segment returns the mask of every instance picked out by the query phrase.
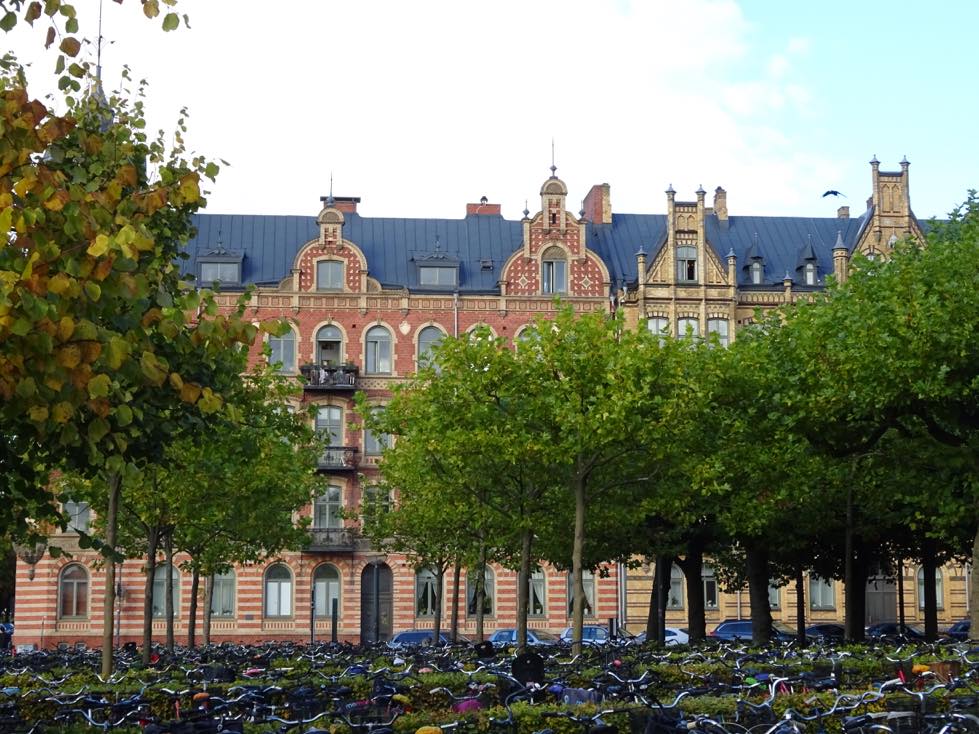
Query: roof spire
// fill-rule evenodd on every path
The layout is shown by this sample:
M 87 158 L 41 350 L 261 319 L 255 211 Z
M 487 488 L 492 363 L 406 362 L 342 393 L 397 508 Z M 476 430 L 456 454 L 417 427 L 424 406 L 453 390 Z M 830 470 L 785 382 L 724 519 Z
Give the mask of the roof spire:
M 556 172 L 557 168 L 555 162 L 555 145 L 553 136 L 552 135 L 551 148 L 552 156 L 552 160 L 550 168 L 552 178 L 556 177 Z
M 326 200 L 326 205 L 332 207 L 335 202 L 333 194 L 333 173 L 331 169 L 330 175 L 330 179 L 329 192 L 328 196 Z
M 525 199 L 525 206 L 523 210 L 523 215 L 526 219 L 529 215 L 528 201 Z

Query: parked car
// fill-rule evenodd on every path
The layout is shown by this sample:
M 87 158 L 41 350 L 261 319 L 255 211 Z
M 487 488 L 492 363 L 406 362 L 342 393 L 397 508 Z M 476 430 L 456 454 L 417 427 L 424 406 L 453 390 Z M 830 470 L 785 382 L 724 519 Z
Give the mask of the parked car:
M 865 637 L 878 639 L 883 638 L 892 638 L 903 637 L 912 640 L 924 640 L 924 634 L 921 629 L 911 625 L 904 625 L 903 631 L 899 622 L 879 622 L 865 627 Z
M 582 643 L 598 645 L 607 643 L 609 639 L 609 633 L 607 628 L 595 625 L 584 625 L 582 633 Z M 560 638 L 562 642 L 572 643 L 573 633 L 573 627 L 567 627 L 562 633 Z
M 395 649 L 404 647 L 430 645 L 433 643 L 433 630 L 405 630 L 394 635 L 387 643 L 388 647 L 395 648 Z M 440 644 L 445 645 L 450 644 L 451 640 L 449 636 L 446 632 L 442 631 L 439 636 Z M 470 643 L 469 639 L 459 634 L 458 641 L 462 643 Z
M 527 629 L 527 645 L 551 645 L 560 642 L 558 636 L 546 631 Z M 500 645 L 515 644 L 517 640 L 517 633 L 516 629 L 510 628 L 496 630 L 489 639 L 494 645 Z
M 845 630 L 844 626 L 837 623 L 817 623 L 805 628 L 806 637 L 815 641 L 833 643 L 843 641 L 845 634 Z
M 708 636 L 713 639 L 724 641 L 750 641 L 752 637 L 752 623 L 750 619 L 731 619 L 720 622 Z M 795 640 L 795 634 L 792 629 L 780 622 L 773 621 L 770 636 L 771 641 L 784 642 Z
M 952 624 L 947 631 L 946 635 L 954 639 L 964 641 L 970 638 L 971 623 L 970 619 L 963 619 Z
M 8 649 L 11 645 L 11 642 L 14 631 L 14 623 L 6 623 L 0 622 L 0 650 Z

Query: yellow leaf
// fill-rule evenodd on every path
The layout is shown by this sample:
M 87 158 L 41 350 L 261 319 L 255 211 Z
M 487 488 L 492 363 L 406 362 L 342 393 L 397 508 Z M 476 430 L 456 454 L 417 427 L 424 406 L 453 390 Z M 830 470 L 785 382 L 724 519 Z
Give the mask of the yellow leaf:
M 181 376 L 178 373 L 174 372 L 169 374 L 169 381 L 171 385 L 175 390 L 180 391 L 184 386 Z
M 71 282 L 71 278 L 64 273 L 57 273 L 48 280 L 48 291 L 58 295 L 64 293 L 70 286 Z
M 72 405 L 66 401 L 55 404 L 52 413 L 52 417 L 55 422 L 59 424 L 67 423 L 74 411 Z
M 87 254 L 93 257 L 99 257 L 105 254 L 109 250 L 110 242 L 108 237 L 104 234 L 99 234 L 87 250 Z
M 191 203 L 197 201 L 200 196 L 197 174 L 188 174 L 180 180 L 179 189 L 180 193 L 186 202 Z
M 201 387 L 193 383 L 184 383 L 180 391 L 180 397 L 182 401 L 191 404 L 196 403 L 202 392 Z
M 69 345 L 59 349 L 57 356 L 57 362 L 64 367 L 70 369 L 76 368 L 81 361 L 81 352 L 77 345 Z
M 66 316 L 59 321 L 58 328 L 58 336 L 61 341 L 68 341 L 74 332 L 75 326 L 74 322 L 70 317 Z
M 48 407 L 41 405 L 37 406 L 34 406 L 29 409 L 29 415 L 31 421 L 39 423 L 47 420 L 49 414 Z

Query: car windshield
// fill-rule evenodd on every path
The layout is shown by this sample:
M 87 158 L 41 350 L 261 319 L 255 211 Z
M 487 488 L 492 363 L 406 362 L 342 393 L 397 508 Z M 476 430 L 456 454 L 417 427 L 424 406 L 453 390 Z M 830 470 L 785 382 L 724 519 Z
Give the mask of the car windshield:
M 555 635 L 546 631 L 538 631 L 534 630 L 533 634 L 538 640 L 557 641 L 559 638 Z
M 774 630 L 791 635 L 795 634 L 795 630 L 790 627 L 784 623 L 780 621 L 773 621 L 772 626 Z

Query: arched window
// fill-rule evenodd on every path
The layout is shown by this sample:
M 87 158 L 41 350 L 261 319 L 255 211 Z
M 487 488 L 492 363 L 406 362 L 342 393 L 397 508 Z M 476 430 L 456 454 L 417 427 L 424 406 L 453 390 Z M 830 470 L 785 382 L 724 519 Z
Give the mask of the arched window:
M 381 455 L 384 449 L 389 448 L 391 444 L 391 438 L 390 434 L 382 433 L 375 433 L 366 427 L 364 430 L 364 453 L 367 455 Z M 371 408 L 371 413 L 377 413 L 383 411 L 383 406 L 375 406 Z
M 759 261 L 755 261 L 751 263 L 749 270 L 751 283 L 755 285 L 761 285 L 763 282 L 764 265 Z
M 416 617 L 434 617 L 439 601 L 439 596 L 437 588 L 437 578 L 434 572 L 428 568 L 424 568 L 417 571 L 415 579 Z
M 180 575 L 178 570 L 166 563 L 159 563 L 154 570 L 152 614 L 153 618 L 164 618 L 166 613 L 166 576 L 169 569 L 172 580 L 172 595 L 174 615 L 179 617 L 180 581 Z
M 546 600 L 546 578 L 542 568 L 536 567 L 531 574 L 529 588 L 529 598 L 528 615 L 535 617 L 542 617 L 546 616 L 547 609 Z
M 344 269 L 342 261 L 330 260 L 323 260 L 316 263 L 316 286 L 317 290 L 332 290 L 334 291 L 343 289 L 343 275 Z
M 90 509 L 88 503 L 84 502 L 66 501 L 63 505 L 63 509 L 64 513 L 67 517 L 67 533 L 88 532 L 90 520 Z
M 325 493 L 316 498 L 314 502 L 313 523 L 313 529 L 338 529 L 342 527 L 342 495 L 340 486 L 329 485 Z
M 286 333 L 281 336 L 269 336 L 268 341 L 270 349 L 269 364 L 274 365 L 279 364 L 279 371 L 283 373 L 290 373 L 295 372 L 296 366 L 296 336 L 293 330 L 289 329 Z
M 708 337 L 715 334 L 717 335 L 718 343 L 723 347 L 728 346 L 729 340 L 729 323 L 727 319 L 716 318 L 712 318 L 707 320 L 708 333 Z
M 670 574 L 670 586 L 667 604 L 667 608 L 676 610 L 684 608 L 685 599 L 684 586 L 684 576 L 682 571 L 676 564 L 672 564 Z
M 495 598 L 495 577 L 491 568 L 486 566 L 484 576 L 484 586 L 485 592 L 484 596 L 483 609 L 484 615 L 489 616 L 494 613 L 495 606 L 494 602 Z M 467 576 L 467 613 L 471 616 L 475 616 L 477 609 L 477 602 L 476 585 L 477 577 L 476 573 L 471 571 Z
M 342 408 L 335 406 L 323 406 L 318 409 L 315 426 L 316 431 L 323 436 L 329 436 L 329 446 L 343 446 Z
M 815 286 L 817 283 L 817 265 L 813 262 L 807 262 L 804 268 L 804 283 L 808 286 Z
M 558 294 L 567 292 L 567 259 L 564 251 L 557 247 L 550 247 L 542 254 L 542 262 L 541 289 L 543 294 Z
M 937 609 L 944 609 L 943 592 L 943 579 L 940 567 L 936 568 L 934 579 Z M 919 609 L 924 609 L 925 605 L 925 575 L 923 567 L 919 567 L 917 574 L 918 603 Z
M 676 255 L 677 281 L 683 283 L 693 283 L 697 282 L 697 248 L 694 246 L 678 246 L 676 249 Z
M 367 331 L 365 338 L 366 354 L 365 371 L 370 374 L 392 374 L 392 340 L 390 332 L 384 326 L 374 326 Z
M 84 618 L 88 617 L 88 574 L 82 566 L 77 564 L 71 564 L 62 569 L 59 579 L 59 617 L 63 619 Z
M 286 565 L 280 563 L 272 566 L 266 571 L 264 588 L 265 594 L 265 617 L 287 617 L 292 615 L 292 573 Z
M 313 576 L 314 598 L 314 613 L 317 618 L 332 618 L 334 600 L 336 603 L 338 618 L 341 612 L 340 601 L 340 585 L 341 581 L 339 570 L 331 564 L 322 564 L 316 568 Z
M 339 366 L 343 359 L 343 340 L 342 333 L 339 328 L 333 325 L 327 325 L 320 328 L 316 335 L 316 361 L 322 366 Z
M 704 592 L 704 605 L 705 609 L 712 610 L 719 608 L 719 600 L 718 585 L 714 570 L 712 566 L 705 564 L 702 567 L 701 575 Z
M 418 364 L 420 368 L 429 365 L 431 350 L 443 341 L 445 335 L 437 326 L 427 326 L 420 331 L 418 335 Z
M 213 578 L 213 587 L 211 605 L 211 617 L 233 617 L 235 613 L 235 593 L 236 579 L 235 572 L 230 569 L 222 573 L 216 574 Z
M 815 575 L 810 575 L 809 582 L 810 608 L 814 610 L 827 609 L 835 609 L 835 590 L 832 580 L 821 578 Z
M 592 571 L 588 570 L 583 570 L 582 577 L 582 582 L 584 590 L 584 616 L 592 618 L 595 614 L 595 579 Z M 573 614 L 574 594 L 574 590 L 573 574 L 569 573 L 567 578 L 568 586 L 568 613 L 569 617 Z
M 694 317 L 682 317 L 677 320 L 677 337 L 680 339 L 694 339 L 698 337 L 700 333 L 699 328 L 699 320 Z

